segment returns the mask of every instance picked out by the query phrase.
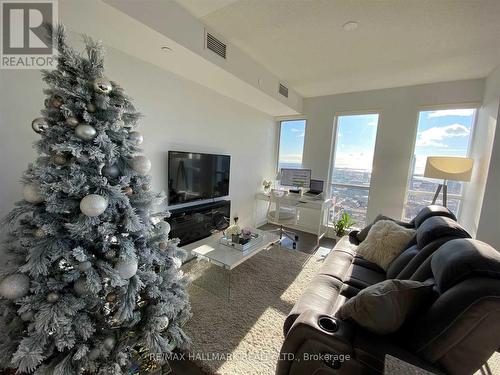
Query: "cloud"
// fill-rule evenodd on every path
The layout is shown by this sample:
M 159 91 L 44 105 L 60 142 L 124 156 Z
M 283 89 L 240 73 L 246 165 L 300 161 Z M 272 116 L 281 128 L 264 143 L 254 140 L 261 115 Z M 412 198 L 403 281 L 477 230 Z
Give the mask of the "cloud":
M 335 167 L 340 168 L 344 168 L 366 170 L 372 170 L 373 158 L 373 152 L 343 152 L 340 150 L 338 150 L 335 159 Z
M 449 116 L 460 116 L 465 117 L 472 116 L 475 110 L 476 109 L 452 109 L 450 110 L 443 110 L 429 111 L 427 117 L 430 118 Z
M 442 142 L 445 139 L 455 137 L 464 137 L 469 135 L 470 130 L 462 124 L 455 123 L 442 127 L 433 127 L 426 130 L 418 133 L 416 145 L 421 147 L 430 146 L 446 148 L 449 146 Z
M 377 126 L 378 121 L 376 120 L 374 120 L 367 123 L 369 126 Z
M 298 164 L 302 163 L 302 154 L 283 154 L 285 155 L 280 155 L 280 162 L 283 163 L 298 163 Z
M 303 130 L 296 128 L 291 128 L 290 131 L 296 133 L 296 132 L 300 132 Z

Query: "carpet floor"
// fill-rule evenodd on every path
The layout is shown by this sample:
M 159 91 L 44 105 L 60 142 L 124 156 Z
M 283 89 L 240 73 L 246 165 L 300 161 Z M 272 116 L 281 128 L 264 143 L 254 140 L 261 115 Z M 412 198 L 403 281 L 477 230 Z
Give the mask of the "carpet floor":
M 278 356 L 283 340 L 282 326 L 287 315 L 321 265 L 321 258 L 300 252 L 287 250 L 276 246 L 270 250 L 261 252 L 231 271 L 231 292 L 229 297 L 218 297 L 198 286 L 195 279 L 189 290 L 193 313 L 193 317 L 185 327 L 186 333 L 192 338 L 191 359 L 203 370 L 210 374 L 245 375 L 265 375 L 274 374 Z M 187 264 L 186 271 L 196 279 L 199 274 L 197 260 Z M 220 267 L 207 272 L 221 272 Z

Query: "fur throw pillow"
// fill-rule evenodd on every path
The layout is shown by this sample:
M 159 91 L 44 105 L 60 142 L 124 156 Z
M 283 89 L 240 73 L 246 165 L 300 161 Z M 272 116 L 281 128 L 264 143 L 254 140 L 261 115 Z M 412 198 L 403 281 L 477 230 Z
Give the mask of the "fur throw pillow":
M 390 263 L 403 251 L 405 247 L 410 241 L 415 234 L 415 230 L 411 229 L 405 228 L 390 220 L 382 220 L 375 223 L 370 230 L 365 240 L 357 247 L 357 254 L 370 261 L 376 264 L 386 271 Z

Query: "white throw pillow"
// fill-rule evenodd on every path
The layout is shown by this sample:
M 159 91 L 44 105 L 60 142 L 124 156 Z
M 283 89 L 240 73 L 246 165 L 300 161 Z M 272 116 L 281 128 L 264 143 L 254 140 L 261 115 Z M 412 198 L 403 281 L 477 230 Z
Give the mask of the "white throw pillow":
M 370 230 L 365 240 L 357 247 L 357 254 L 370 261 L 376 264 L 386 271 L 389 265 L 404 249 L 415 234 L 415 230 L 402 227 L 394 222 L 389 220 L 382 220 L 375 223 Z

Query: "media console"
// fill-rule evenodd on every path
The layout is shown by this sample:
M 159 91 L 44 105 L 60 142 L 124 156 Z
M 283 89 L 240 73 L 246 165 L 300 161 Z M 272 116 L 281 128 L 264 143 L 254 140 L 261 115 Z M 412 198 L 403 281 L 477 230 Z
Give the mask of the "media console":
M 224 230 L 229 226 L 230 210 L 230 200 L 224 200 L 170 210 L 171 216 L 167 220 L 171 226 L 169 238 L 180 238 L 180 242 L 179 247 L 199 240 L 208 237 L 216 231 Z

